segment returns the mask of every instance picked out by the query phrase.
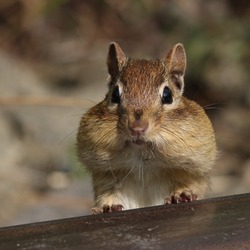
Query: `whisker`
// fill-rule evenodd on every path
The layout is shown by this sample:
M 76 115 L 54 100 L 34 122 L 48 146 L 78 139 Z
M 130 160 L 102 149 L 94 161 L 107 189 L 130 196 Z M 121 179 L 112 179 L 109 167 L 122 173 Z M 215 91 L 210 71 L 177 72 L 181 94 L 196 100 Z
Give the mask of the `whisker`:
M 75 129 L 68 134 L 62 138 L 62 140 L 57 144 L 60 145 L 69 137 L 78 131 L 78 128 Z
M 156 158 L 155 153 L 152 148 L 151 146 L 149 150 L 149 151 L 153 158 L 155 159 Z
M 213 103 L 209 104 L 202 107 L 206 110 L 224 110 L 226 109 L 222 107 L 220 103 Z M 215 105 L 220 105 L 218 106 Z
M 111 164 L 109 164 L 109 168 L 116 182 L 119 180 L 117 179 L 111 166 Z
M 95 106 L 97 103 L 97 102 L 87 98 L 78 97 L 80 98 L 76 98 L 79 99 L 89 101 L 89 102 L 94 104 Z
M 69 116 L 70 118 L 75 117 L 82 117 L 85 112 L 86 111 L 81 112 L 83 113 L 73 114 Z M 87 110 L 87 109 L 86 108 L 86 110 Z
M 191 147 L 189 147 L 191 146 L 187 144 L 185 140 L 176 133 L 175 132 L 170 130 L 166 128 L 161 127 L 166 131 L 168 131 L 166 132 L 172 135 L 179 140 L 182 144 L 183 145 L 191 151 L 192 155 L 196 155 L 195 154 Z M 166 141 L 166 138 L 161 135 L 160 136 Z M 187 131 L 186 131 L 187 133 L 189 132 Z
M 134 164 L 128 173 L 121 181 L 121 183 L 125 181 L 126 178 L 130 175 L 133 170 L 135 166 Z

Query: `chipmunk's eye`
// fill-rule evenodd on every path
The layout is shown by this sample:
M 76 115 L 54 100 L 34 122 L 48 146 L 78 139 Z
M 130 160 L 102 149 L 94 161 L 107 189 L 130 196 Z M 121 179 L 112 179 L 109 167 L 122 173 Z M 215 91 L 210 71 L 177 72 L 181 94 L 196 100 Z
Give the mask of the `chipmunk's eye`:
M 171 104 L 173 102 L 172 93 L 170 89 L 166 86 L 165 86 L 163 90 L 162 99 L 162 104 Z
M 118 86 L 116 86 L 113 91 L 112 95 L 111 100 L 112 103 L 116 103 L 119 104 L 120 102 L 120 94 Z

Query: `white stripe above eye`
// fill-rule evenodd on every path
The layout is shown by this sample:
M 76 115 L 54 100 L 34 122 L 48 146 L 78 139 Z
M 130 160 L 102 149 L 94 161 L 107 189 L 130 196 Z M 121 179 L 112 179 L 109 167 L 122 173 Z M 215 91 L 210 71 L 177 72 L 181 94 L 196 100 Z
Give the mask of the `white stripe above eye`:
M 168 82 L 164 82 L 160 85 L 159 89 L 159 93 L 162 99 L 163 93 L 163 91 L 166 86 L 169 87 L 169 86 Z
M 123 91 L 123 87 L 122 83 L 118 81 L 117 86 L 118 86 L 120 97 Z

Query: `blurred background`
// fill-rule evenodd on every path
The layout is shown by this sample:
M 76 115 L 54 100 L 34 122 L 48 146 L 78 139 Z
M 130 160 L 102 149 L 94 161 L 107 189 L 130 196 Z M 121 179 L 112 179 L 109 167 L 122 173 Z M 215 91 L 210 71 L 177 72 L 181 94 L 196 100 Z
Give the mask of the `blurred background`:
M 216 168 L 212 173 L 212 196 L 218 196 L 250 192 L 250 186 L 250 57 L 250 2 L 246 0 L 209 0 L 165 0 L 139 0 L 135 1 L 101 0 L 0 0 L 0 187 L 0 226 L 4 226 L 77 216 L 89 214 L 93 203 L 89 177 L 83 167 L 79 164 L 75 155 L 75 136 L 81 116 L 85 111 L 103 98 L 105 94 L 107 74 L 106 65 L 106 56 L 109 43 L 116 40 L 128 56 L 140 58 L 162 58 L 175 43 L 182 42 L 186 48 L 188 63 L 185 85 L 185 95 L 201 104 L 206 110 L 215 128 L 219 152 Z

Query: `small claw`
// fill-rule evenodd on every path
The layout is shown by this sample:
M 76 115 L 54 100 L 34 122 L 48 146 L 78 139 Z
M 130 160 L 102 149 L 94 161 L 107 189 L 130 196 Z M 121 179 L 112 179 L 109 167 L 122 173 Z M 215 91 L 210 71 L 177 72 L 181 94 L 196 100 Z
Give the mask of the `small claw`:
M 108 205 L 104 205 L 103 208 L 103 213 L 107 213 L 111 212 L 111 207 Z
M 183 203 L 190 202 L 196 200 L 197 200 L 198 196 L 191 191 L 189 190 L 185 190 L 187 191 L 180 192 L 182 193 L 178 192 L 173 193 L 165 199 L 165 204 L 172 204 Z
M 172 199 L 173 201 L 172 196 L 168 196 L 166 199 L 165 197 L 164 204 L 168 205 L 174 203 L 172 201 Z
M 198 196 L 191 191 L 185 191 L 181 193 L 180 196 L 183 202 L 190 202 L 196 200 L 197 200 Z
M 125 208 L 120 204 L 113 204 L 111 207 L 111 211 L 113 212 L 120 211 L 121 211 Z
M 91 209 L 92 215 L 99 214 L 101 214 L 102 213 L 102 209 L 98 208 L 99 207 L 95 207 Z
M 92 214 L 108 213 L 113 212 L 122 211 L 124 209 L 123 205 L 119 204 L 112 204 L 111 206 L 109 205 L 103 205 L 102 209 L 97 207 L 93 208 L 92 209 Z
M 166 198 L 165 197 L 165 202 L 163 203 L 168 204 L 177 204 L 181 202 L 182 202 L 182 200 L 179 195 L 180 194 L 174 193 L 176 194 L 173 194 L 169 196 Z

